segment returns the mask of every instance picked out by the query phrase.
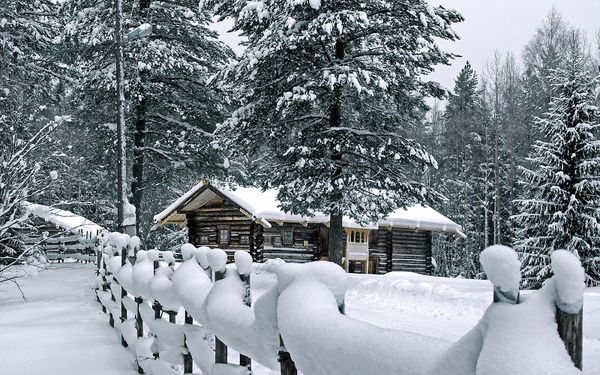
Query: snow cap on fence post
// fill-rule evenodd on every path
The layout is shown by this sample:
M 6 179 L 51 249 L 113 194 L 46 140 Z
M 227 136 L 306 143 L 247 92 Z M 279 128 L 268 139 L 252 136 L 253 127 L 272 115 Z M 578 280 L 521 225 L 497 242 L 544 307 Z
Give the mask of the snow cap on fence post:
M 130 237 L 129 242 L 130 250 L 134 252 L 132 253 L 129 254 L 129 256 L 134 256 L 132 255 L 140 249 L 140 245 L 141 241 L 139 237 L 137 236 L 132 236 L 134 237 Z
M 164 252 L 163 253 L 163 260 L 169 265 L 171 265 L 175 263 L 175 260 L 174 255 L 172 251 L 166 251 Z
M 501 245 L 494 245 L 485 249 L 480 256 L 480 261 L 488 278 L 494 286 L 494 301 L 507 302 L 515 304 L 519 302 L 519 283 L 521 279 L 520 268 L 521 264 L 515 251 L 509 247 Z
M 210 265 L 208 260 L 207 255 L 210 249 L 209 247 L 203 246 L 196 249 L 196 258 L 201 267 L 206 270 Z
M 154 262 L 159 260 L 159 254 L 158 250 L 154 249 L 147 251 L 147 255 L 149 260 Z
M 207 254 L 207 258 L 210 266 L 215 273 L 224 272 L 226 268 L 227 260 L 227 256 L 226 252 L 220 249 L 210 249 Z
M 234 258 L 236 266 L 240 275 L 249 275 L 251 271 L 252 267 L 252 259 L 251 255 L 247 252 L 242 250 L 239 250 L 234 253 Z
M 556 305 L 556 320 L 558 332 L 565 345 L 565 347 L 575 366 L 581 370 L 583 365 L 583 297 L 585 274 L 580 261 L 577 256 L 567 251 L 561 250 L 556 250 L 551 255 L 551 263 L 554 274 L 550 282 L 553 282 L 557 292 Z
M 196 250 L 196 248 L 193 244 L 186 243 L 181 246 L 181 251 L 184 262 L 192 258 L 193 257 Z
M 348 285 L 348 279 L 347 274 L 343 268 L 331 262 L 321 261 L 308 263 L 300 264 L 286 263 L 281 265 L 276 269 L 279 291 L 280 293 L 292 283 L 297 280 L 312 281 L 317 281 L 323 283 L 335 296 L 338 307 L 344 305 L 345 295 Z
M 573 254 L 564 250 L 556 250 L 551 255 L 551 263 L 555 278 L 555 282 L 558 298 L 556 305 L 563 311 L 570 314 L 576 314 L 581 310 L 583 303 L 583 293 L 585 285 L 585 277 L 583 268 L 579 259 Z
M 109 234 L 109 242 L 114 246 L 115 250 L 116 253 L 117 251 L 120 255 L 121 254 L 123 249 L 126 248 L 129 243 L 130 238 L 128 235 L 121 233 L 117 232 L 113 232 Z

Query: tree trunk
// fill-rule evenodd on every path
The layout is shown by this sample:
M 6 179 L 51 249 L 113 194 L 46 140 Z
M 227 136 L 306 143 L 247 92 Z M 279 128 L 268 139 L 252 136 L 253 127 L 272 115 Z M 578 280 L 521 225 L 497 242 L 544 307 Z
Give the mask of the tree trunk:
M 333 169 L 331 180 L 331 184 L 334 190 L 331 196 L 330 226 L 329 235 L 329 243 L 328 260 L 342 266 L 344 232 L 342 223 L 343 221 L 343 214 L 335 205 L 343 199 L 343 194 L 339 189 L 337 181 L 342 175 L 342 168 L 340 164 L 342 158 L 342 154 L 336 147 L 337 143 L 332 139 L 330 151 L 330 157 Z M 334 102 L 331 108 L 330 124 L 330 128 L 335 128 L 341 126 L 341 88 L 338 83 L 334 90 Z M 342 60 L 344 57 L 345 44 L 337 39 L 335 46 L 335 56 L 336 60 Z
M 135 120 L 134 146 L 131 189 L 132 193 L 132 203 L 136 209 L 136 230 L 139 234 L 141 213 L 142 211 L 141 206 L 143 197 L 144 183 L 144 151 L 146 130 L 147 124 L 145 115 L 146 107 L 146 101 L 143 84 L 147 81 L 147 75 L 142 70 L 139 77 L 139 96 L 141 99 L 136 107 Z M 147 17 L 148 10 L 151 5 L 151 0 L 141 0 L 139 4 L 139 9 L 141 17 Z
M 330 214 L 329 246 L 328 256 L 328 260 L 341 266 L 342 266 L 343 248 L 343 244 L 344 232 L 342 224 L 343 218 L 343 214 Z
M 136 231 L 139 233 L 140 218 L 142 210 L 141 208 L 144 184 L 144 153 L 143 149 L 145 144 L 146 125 L 145 112 L 145 106 L 146 100 L 142 99 L 137 107 L 134 138 L 134 148 L 132 174 L 132 183 L 131 187 L 132 193 L 132 203 L 136 208 Z
M 118 165 L 117 175 L 118 175 L 117 187 L 118 195 L 118 227 L 124 232 L 124 208 L 126 200 L 127 189 L 126 180 L 125 124 L 124 103 L 125 99 L 124 92 L 123 50 L 122 19 L 122 0 L 117 0 L 115 10 L 115 34 L 116 56 L 117 99 L 117 133 L 118 147 L 117 151 Z

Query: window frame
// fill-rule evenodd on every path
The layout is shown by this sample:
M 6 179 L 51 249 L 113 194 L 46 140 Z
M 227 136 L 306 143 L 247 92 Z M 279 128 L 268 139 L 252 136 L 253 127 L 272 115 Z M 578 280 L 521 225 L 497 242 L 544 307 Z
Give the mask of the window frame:
M 229 245 L 230 243 L 230 235 L 231 237 L 230 228 L 228 227 L 224 228 L 218 228 L 218 241 L 219 245 Z M 226 233 L 226 240 L 224 243 L 223 240 L 223 233 Z
M 287 246 L 285 245 L 293 246 L 294 242 L 294 233 L 293 228 L 283 228 L 282 231 L 282 246 Z M 286 242 L 286 233 L 289 233 L 289 242 Z

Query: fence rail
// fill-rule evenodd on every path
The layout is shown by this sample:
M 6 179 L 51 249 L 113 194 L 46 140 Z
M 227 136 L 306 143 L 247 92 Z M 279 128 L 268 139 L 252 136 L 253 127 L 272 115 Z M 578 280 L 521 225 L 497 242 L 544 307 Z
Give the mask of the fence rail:
M 197 248 L 190 244 L 182 245 L 182 263 L 176 263 L 173 253 L 137 250 L 137 241 L 114 235 L 101 241 L 98 251 L 103 254 L 99 270 L 97 296 L 112 325 L 121 331 L 123 344 L 135 351 L 139 372 L 170 374 L 193 373 L 195 364 L 204 374 L 218 374 L 225 368 L 228 372 L 251 373 L 255 362 L 286 375 L 297 373 L 296 364 L 304 373 L 317 374 L 344 373 L 436 373 L 441 367 L 462 373 L 466 362 L 475 373 L 477 358 L 454 365 L 446 362 L 469 337 L 455 344 L 401 331 L 387 330 L 344 316 L 344 299 L 347 283 L 345 271 L 329 262 L 280 265 L 274 268 L 277 278 L 276 286 L 262 295 L 252 304 L 250 290 L 252 258 L 246 251 L 235 252 L 235 263 L 228 265 L 227 254 L 221 249 Z M 554 283 L 559 331 L 575 367 L 582 369 L 581 298 L 573 298 L 573 289 L 579 294 L 578 274 L 571 255 L 560 254 L 554 261 L 557 265 Z M 518 259 L 511 249 L 494 247 L 482 252 L 482 263 L 494 287 L 494 305 L 522 303 L 517 286 L 520 279 Z M 240 353 L 237 363 L 228 363 L 228 347 Z M 481 341 L 480 351 L 487 337 L 483 336 L 471 343 Z

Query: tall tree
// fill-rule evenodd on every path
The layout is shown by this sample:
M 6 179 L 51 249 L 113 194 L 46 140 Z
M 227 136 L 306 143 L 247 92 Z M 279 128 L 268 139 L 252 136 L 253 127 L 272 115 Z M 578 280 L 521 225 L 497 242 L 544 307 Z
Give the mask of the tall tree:
M 478 184 L 484 176 L 480 167 L 485 164 L 485 138 L 483 132 L 487 124 L 487 115 L 483 104 L 482 93 L 478 89 L 478 78 L 468 61 L 455 80 L 454 92 L 450 95 L 443 118 L 443 129 L 434 156 L 440 160 L 440 167 L 434 179 L 436 188 L 449 198 L 444 205 L 444 213 L 461 225 L 467 236 L 466 240 L 447 238 L 435 252 L 439 275 L 448 276 L 462 276 L 472 278 L 479 274 L 478 253 L 485 247 L 481 219 L 485 213 L 483 192 Z
M 229 98 L 212 83 L 210 78 L 234 57 L 230 49 L 217 39 L 217 33 L 208 28 L 212 16 L 193 0 L 173 2 L 139 0 L 124 3 L 124 29 L 128 30 L 146 23 L 152 25 L 152 34 L 142 38 L 127 38 L 125 45 L 125 84 L 127 105 L 126 110 L 129 149 L 128 155 L 131 162 L 131 201 L 136 207 L 138 229 L 147 234 L 143 229 L 151 226 L 152 217 L 151 208 L 146 202 L 155 202 L 154 197 L 144 198 L 145 194 L 160 196 L 165 204 L 171 198 L 169 181 L 182 174 L 195 174 L 196 178 L 217 173 L 222 161 L 211 144 L 214 127 L 228 112 Z M 76 105 L 82 109 L 75 121 L 88 124 L 103 133 L 115 126 L 106 126 L 114 123 L 116 116 L 114 109 L 115 95 L 113 41 L 114 15 L 109 1 L 70 0 L 63 9 L 72 17 L 66 29 L 66 42 L 80 52 L 81 59 L 76 62 L 81 75 Z
M 26 139 L 33 135 L 46 124 L 52 102 L 53 79 L 61 77 L 58 60 L 52 58 L 58 33 L 58 25 L 56 17 L 56 5 L 51 1 L 6 0 L 0 3 L 0 128 L 0 145 L 10 143 L 14 135 Z
M 524 89 L 529 91 L 528 97 L 532 100 L 528 103 L 533 116 L 541 117 L 548 109 L 549 104 L 553 96 L 552 87 L 550 80 L 550 76 L 553 71 L 563 66 L 564 62 L 565 53 L 567 46 L 567 37 L 570 27 L 555 6 L 551 8 L 543 22 L 536 30 L 535 34 L 524 48 L 523 53 L 524 73 L 529 84 Z
M 437 194 L 413 178 L 416 169 L 435 165 L 435 161 L 417 141 L 406 136 L 411 127 L 420 125 L 427 108 L 424 96 L 443 97 L 444 91 L 437 83 L 421 81 L 420 76 L 432 71 L 434 65 L 448 62 L 453 56 L 440 50 L 433 38 L 455 40 L 456 36 L 450 28 L 451 23 L 462 21 L 461 14 L 441 7 L 431 7 L 421 0 L 364 1 L 338 0 L 283 1 L 248 3 L 244 0 L 213 0 L 206 3 L 213 6 L 218 16 L 235 18 L 234 28 L 247 38 L 247 48 L 239 64 L 228 71 L 228 78 L 242 89 L 243 104 L 218 130 L 220 146 L 230 150 L 232 158 L 250 159 L 250 182 L 264 188 L 272 187 L 280 189 L 278 197 L 284 210 L 305 214 L 320 210 L 330 215 L 329 261 L 341 264 L 343 239 L 342 216 L 347 215 L 361 222 L 373 221 L 397 208 L 437 198 Z
M 569 43 L 564 67 L 552 71 L 550 87 L 554 95 L 546 118 L 538 118 L 536 124 L 546 139 L 535 142 L 531 169 L 524 169 L 525 185 L 531 193 L 530 198 L 518 200 L 523 212 L 513 217 L 520 227 L 519 238 L 516 247 L 523 257 L 524 274 L 528 277 L 531 286 L 536 287 L 551 276 L 550 255 L 554 250 L 568 250 L 580 258 L 584 267 L 587 285 L 600 285 L 599 241 L 600 237 L 600 211 L 598 204 L 600 197 L 600 143 L 598 139 L 598 110 L 595 106 L 595 86 L 599 83 L 593 80 L 587 67 L 588 57 L 581 34 L 573 30 L 568 38 Z

